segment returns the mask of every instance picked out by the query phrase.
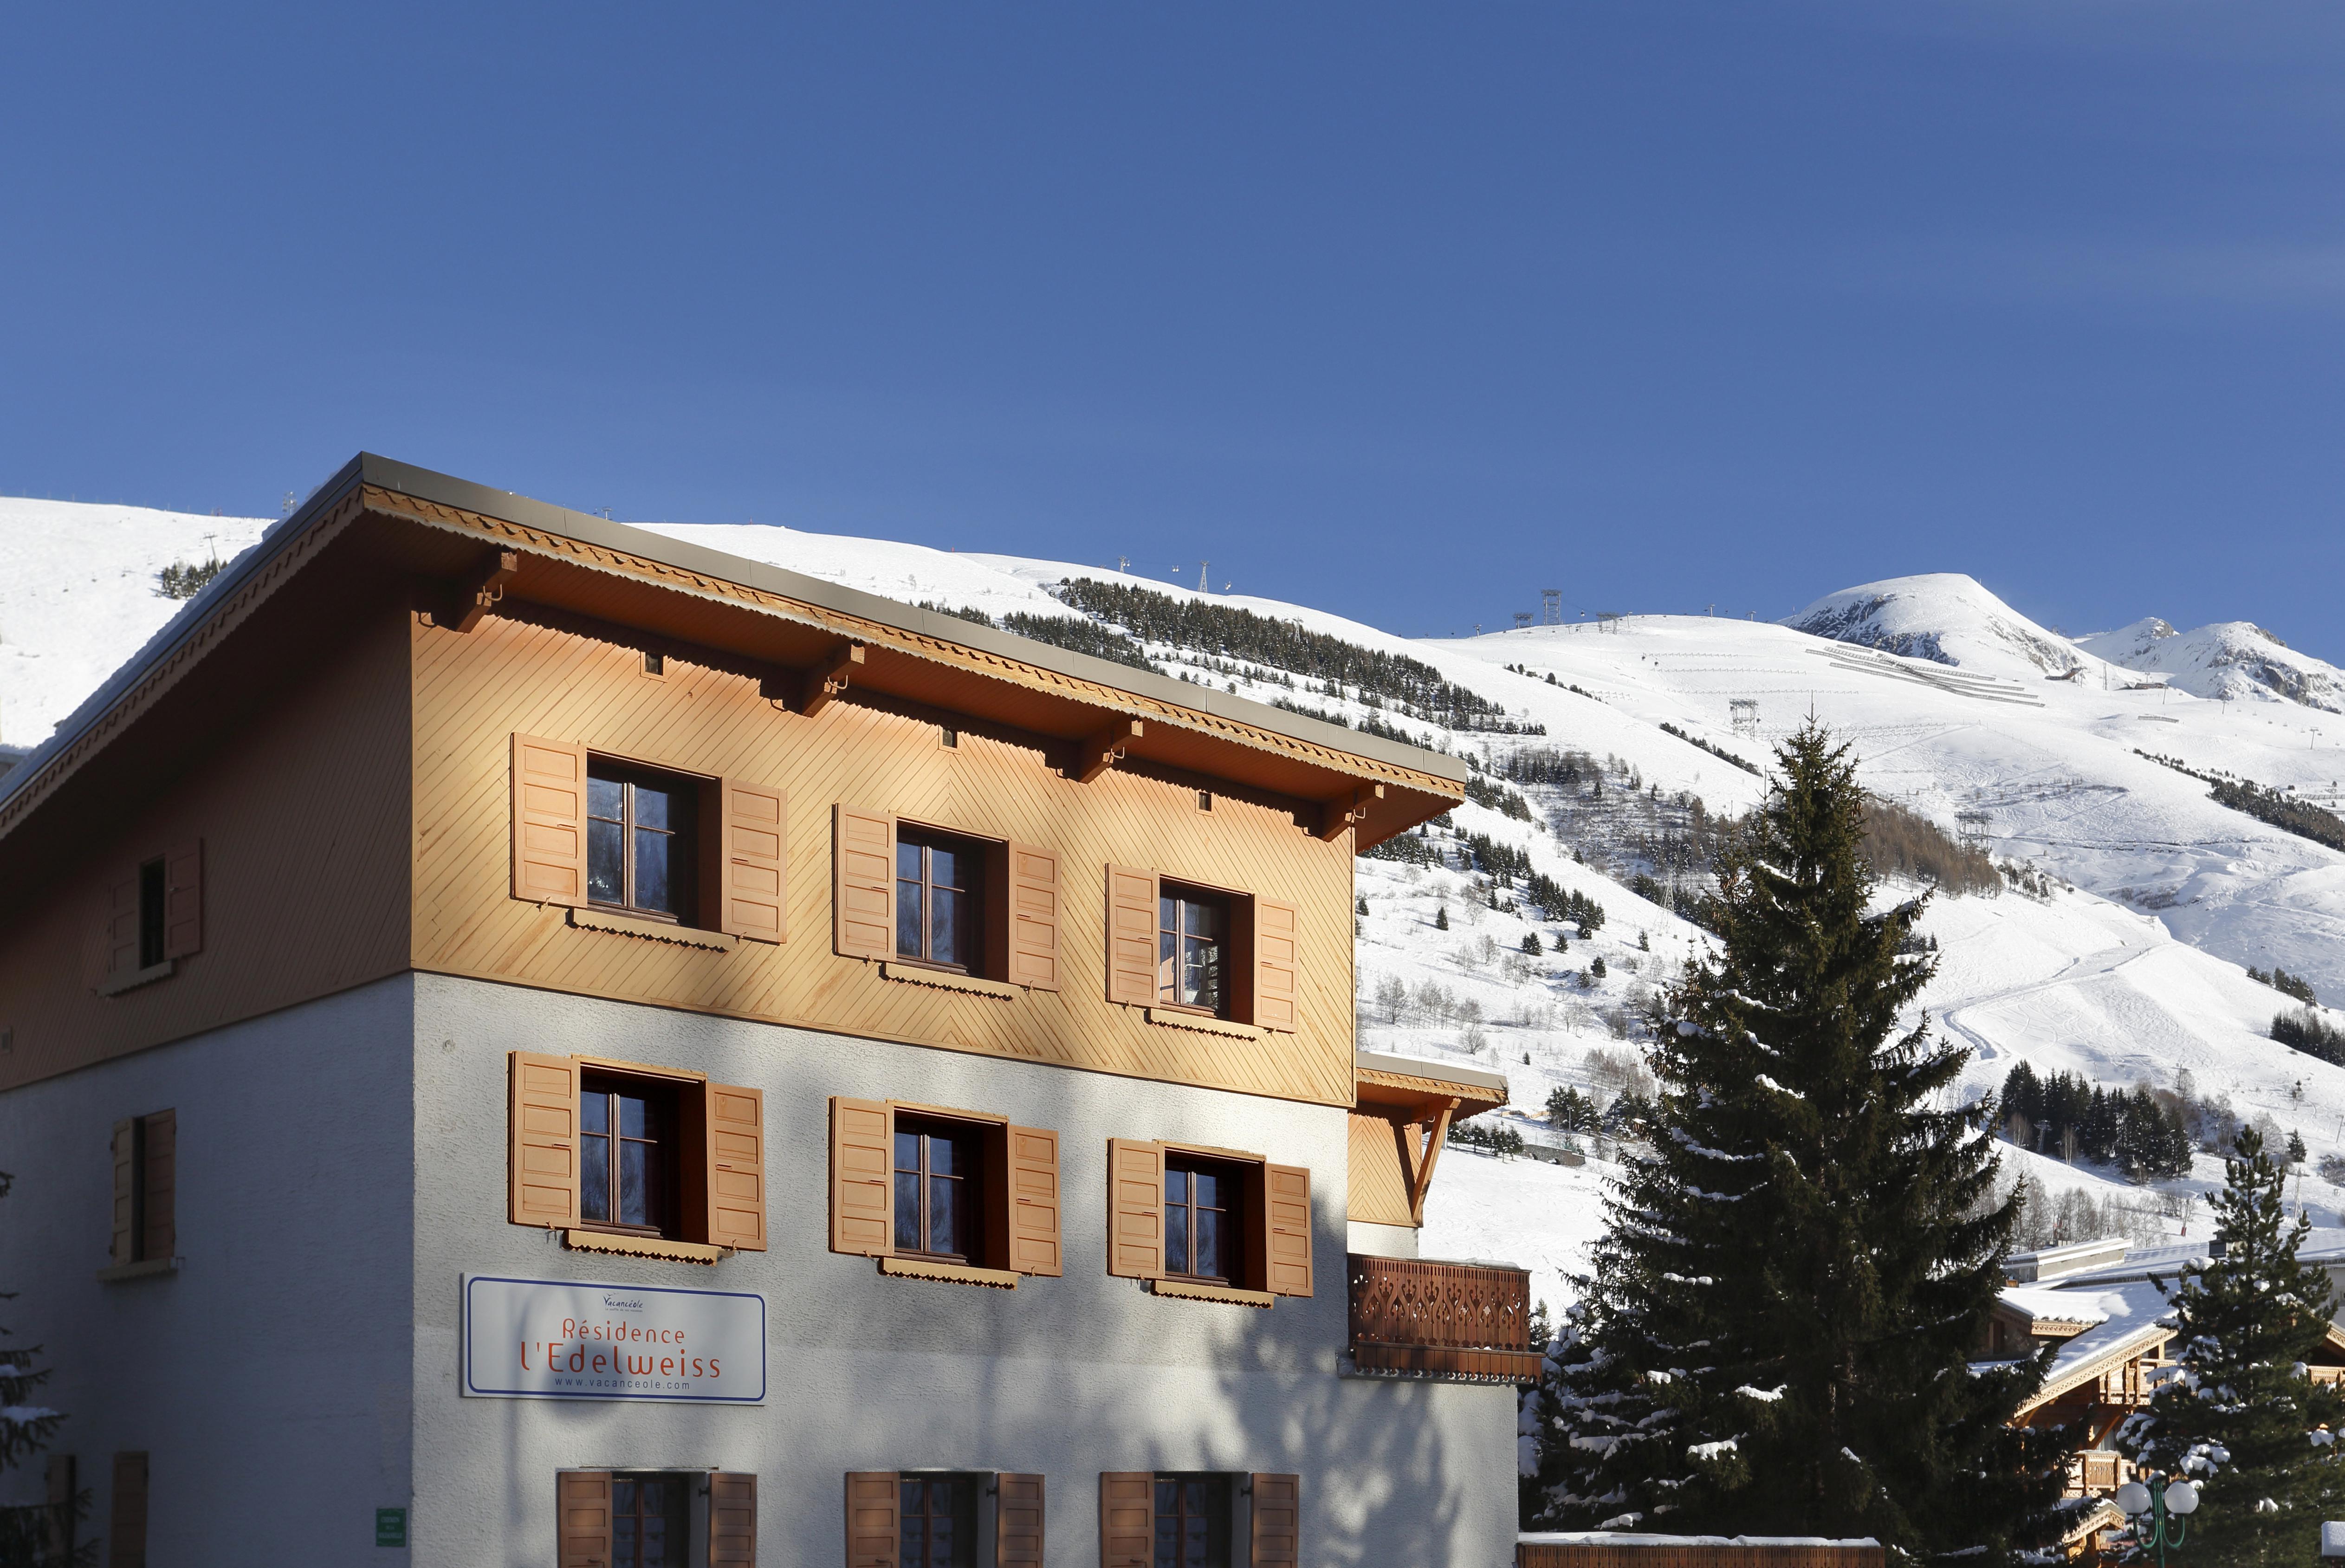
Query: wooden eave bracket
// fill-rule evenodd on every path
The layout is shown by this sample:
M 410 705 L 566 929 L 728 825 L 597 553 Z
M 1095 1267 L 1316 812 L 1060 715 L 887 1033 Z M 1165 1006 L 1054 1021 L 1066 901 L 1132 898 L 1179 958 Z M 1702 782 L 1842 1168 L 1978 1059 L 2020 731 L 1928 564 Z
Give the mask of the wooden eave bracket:
M 456 593 L 456 613 L 443 623 L 449 630 L 468 634 L 502 596 L 506 585 L 517 573 L 519 558 L 514 551 L 497 551 L 488 564 L 479 571 Z
M 1143 722 L 1136 718 L 1123 719 L 1083 742 L 1075 776 L 1079 782 L 1087 783 L 1094 780 L 1128 754 L 1129 743 L 1143 735 Z
M 1451 1098 L 1441 1105 L 1422 1158 L 1410 1196 L 1413 1224 L 1421 1227 L 1424 1218 L 1424 1209 L 1435 1168 L 1454 1114 L 1461 1105 L 1458 1099 Z
M 1349 796 L 1325 802 L 1322 808 L 1322 819 L 1316 836 L 1325 841 L 1333 841 L 1348 828 L 1365 821 L 1371 801 L 1381 799 L 1386 796 L 1386 788 L 1381 782 L 1353 790 Z
M 819 713 L 831 700 L 848 689 L 853 670 L 867 664 L 868 646 L 849 641 L 838 647 L 833 652 L 805 674 L 796 707 L 800 715 L 810 718 Z

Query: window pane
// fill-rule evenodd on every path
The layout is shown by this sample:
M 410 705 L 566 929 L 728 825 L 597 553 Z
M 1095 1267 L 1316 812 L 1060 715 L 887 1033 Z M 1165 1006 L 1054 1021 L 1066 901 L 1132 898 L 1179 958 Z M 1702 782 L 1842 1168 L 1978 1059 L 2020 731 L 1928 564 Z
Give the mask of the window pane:
M 894 1158 L 895 1168 L 900 1171 L 919 1171 L 920 1135 L 898 1130 L 894 1136 L 895 1152 Z
M 623 813 L 624 786 L 616 781 L 590 777 L 588 783 L 588 813 L 591 817 L 619 820 Z
M 666 833 L 638 830 L 635 835 L 635 907 L 673 914 L 676 913 L 670 884 L 669 867 L 671 839 Z
M 671 829 L 672 790 L 636 784 L 634 788 L 635 820 L 638 826 L 664 830 Z
M 1183 937 L 1184 951 L 1180 998 L 1183 1003 L 1219 1012 L 1222 990 L 1221 947 L 1218 942 Z
M 1172 931 L 1160 932 L 1160 959 L 1158 972 L 1158 988 L 1161 1000 L 1169 1002 L 1177 1000 L 1178 977 L 1177 973 L 1179 936 Z
M 1160 911 L 1159 926 L 1162 931 L 1177 932 L 1179 928 L 1179 901 L 1171 896 L 1161 896 L 1160 901 Z
M 583 1096 L 581 1104 L 582 1130 L 588 1133 L 607 1134 L 610 1130 L 610 1097 L 606 1093 L 590 1092 Z
M 1190 1175 L 1189 1179 L 1193 1184 L 1193 1200 L 1199 1207 L 1225 1207 L 1222 1196 L 1223 1178 L 1208 1171 L 1199 1171 Z
M 1188 1201 L 1190 1173 L 1178 1169 L 1168 1169 L 1166 1173 L 1166 1191 L 1168 1203 L 1177 1204 Z
M 1219 1278 L 1228 1278 L 1227 1270 L 1223 1267 L 1221 1214 L 1213 1210 L 1199 1209 L 1194 1214 L 1194 1259 L 1192 1273 Z
M 641 1138 L 655 1135 L 649 1123 L 650 1114 L 646 1100 L 640 1096 L 621 1095 L 614 1097 L 618 1107 L 621 1135 L 625 1137 Z
M 922 957 L 921 941 L 922 884 L 919 881 L 899 880 L 897 884 L 897 927 L 896 950 L 900 956 Z
M 964 1250 L 960 1244 L 962 1217 L 960 1213 L 961 1194 L 964 1184 L 955 1179 L 932 1176 L 929 1182 L 929 1251 L 959 1254 Z
M 929 1135 L 928 1139 L 929 1168 L 932 1176 L 964 1176 L 969 1174 L 959 1157 L 959 1140 L 942 1136 Z
M 1218 939 L 1223 932 L 1223 911 L 1218 904 L 1203 901 L 1190 901 L 1183 904 L 1187 933 L 1194 936 Z
M 609 1139 L 604 1136 L 590 1135 L 582 1138 L 581 1165 L 581 1218 L 608 1223 L 611 1218 L 609 1201 Z M 590 1097 L 586 1104 L 593 1105 L 595 1099 Z
M 606 902 L 619 902 L 624 900 L 623 860 L 624 830 L 618 823 L 595 820 L 588 822 L 588 890 L 590 900 Z
M 939 846 L 931 846 L 929 850 L 930 865 L 929 881 L 938 888 L 961 889 L 968 886 L 964 880 L 969 856 L 963 851 Z
M 898 1171 L 895 1177 L 895 1246 L 908 1251 L 919 1251 L 921 1247 L 920 1189 L 922 1177 L 916 1171 Z
M 966 963 L 968 959 L 961 938 L 962 921 L 966 905 L 966 894 L 939 886 L 932 893 L 931 940 L 928 956 L 934 962 L 941 963 Z
M 619 1192 L 617 1223 L 634 1225 L 649 1225 L 649 1196 L 647 1176 L 647 1157 L 650 1151 L 649 1145 L 624 1140 L 620 1146 Z
M 1166 1268 L 1172 1273 L 1189 1273 L 1188 1221 L 1190 1211 L 1187 1207 L 1168 1205 L 1165 1212 L 1166 1225 Z
M 897 875 L 901 879 L 918 882 L 921 875 L 921 846 L 917 843 L 899 840 L 897 846 Z

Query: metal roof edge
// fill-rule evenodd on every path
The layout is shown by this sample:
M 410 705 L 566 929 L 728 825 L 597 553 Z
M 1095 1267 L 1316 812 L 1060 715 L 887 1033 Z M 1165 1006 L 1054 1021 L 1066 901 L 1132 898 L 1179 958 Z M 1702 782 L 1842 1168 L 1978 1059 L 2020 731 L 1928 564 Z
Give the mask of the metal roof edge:
M 1508 1093 L 1510 1085 L 1504 1074 L 1424 1059 L 1395 1055 L 1360 1048 L 1355 1050 L 1355 1069 L 1365 1069 L 1448 1082 Z

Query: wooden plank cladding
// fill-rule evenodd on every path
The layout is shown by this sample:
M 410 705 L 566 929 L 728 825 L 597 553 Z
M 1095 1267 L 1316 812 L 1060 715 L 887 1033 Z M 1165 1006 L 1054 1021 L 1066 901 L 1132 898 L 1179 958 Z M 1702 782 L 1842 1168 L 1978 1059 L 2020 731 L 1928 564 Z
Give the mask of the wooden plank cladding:
M 1575 1536 L 1526 1536 L 1518 1542 L 1516 1568 L 1884 1568 L 1885 1550 L 1873 1540 L 1839 1542 L 1796 1539 L 1646 1535 L 1592 1532 Z
M 1018 732 L 967 724 L 950 749 L 936 745 L 934 719 L 847 689 L 810 718 L 773 699 L 756 675 L 668 652 L 665 679 L 646 681 L 628 633 L 530 612 L 510 601 L 464 635 L 411 617 L 414 788 L 413 966 L 419 969 L 1134 1076 L 1326 1104 L 1353 1101 L 1351 844 L 1322 842 L 1298 824 L 1293 800 L 1224 789 L 1210 815 L 1193 809 L 1193 789 L 1136 766 L 1120 766 L 1081 784 L 1048 743 Z M 763 819 L 755 858 L 728 852 L 774 901 L 767 939 L 721 951 L 664 942 L 618 942 L 564 921 L 568 843 L 544 838 L 563 763 L 588 756 L 726 784 L 726 831 L 745 834 L 731 792 L 751 788 Z M 1113 999 L 1109 978 L 1112 866 L 1211 888 L 1242 890 L 1266 911 L 1261 1005 L 1292 1033 L 1226 1035 L 1151 1023 L 1154 971 L 1136 954 Z M 895 927 L 891 820 L 1000 847 L 983 976 L 1015 988 L 1011 996 L 890 979 Z M 514 872 L 517 830 L 533 861 L 525 879 Z

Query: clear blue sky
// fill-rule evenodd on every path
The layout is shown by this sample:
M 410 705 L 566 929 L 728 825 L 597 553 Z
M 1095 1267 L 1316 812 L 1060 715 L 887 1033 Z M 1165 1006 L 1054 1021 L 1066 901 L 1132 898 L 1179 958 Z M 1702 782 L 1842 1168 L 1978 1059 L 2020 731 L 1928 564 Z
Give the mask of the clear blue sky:
M 1630 4 L 1528 5 L 25 6 L 10 13 L 0 73 L 0 491 L 270 514 L 361 447 L 623 519 L 765 522 L 1197 575 L 1355 615 L 1406 635 L 1501 624 L 1551 584 L 1576 607 L 1787 614 L 1829 590 L 1897 573 L 1962 570 L 2071 632 L 2137 618 L 2255 618 L 2307 649 L 2345 662 L 2345 8 L 2132 2 Z

